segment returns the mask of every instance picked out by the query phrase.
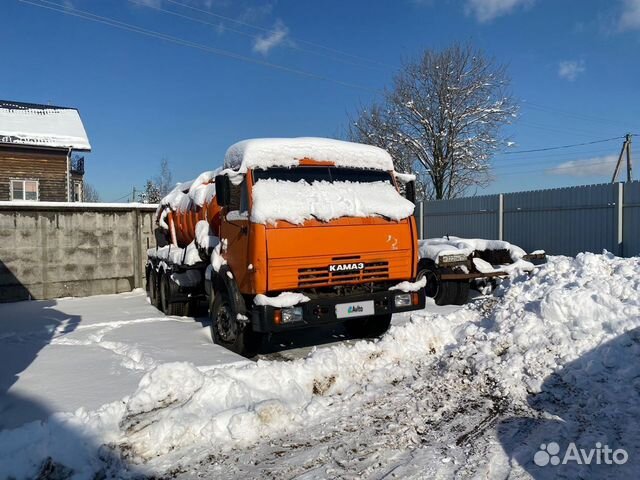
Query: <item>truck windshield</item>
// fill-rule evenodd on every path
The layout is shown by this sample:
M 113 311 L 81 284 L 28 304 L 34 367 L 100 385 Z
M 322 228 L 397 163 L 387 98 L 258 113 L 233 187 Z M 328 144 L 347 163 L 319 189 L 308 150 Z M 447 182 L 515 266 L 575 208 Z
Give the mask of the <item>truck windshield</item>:
M 377 170 L 370 170 L 351 168 L 327 166 L 300 166 L 291 168 L 281 167 L 270 168 L 265 170 L 254 170 L 253 174 L 254 182 L 264 179 L 271 179 L 295 182 L 303 180 L 310 184 L 317 181 L 338 182 L 346 182 L 344 181 L 364 183 L 383 182 L 392 183 L 392 179 L 389 172 Z

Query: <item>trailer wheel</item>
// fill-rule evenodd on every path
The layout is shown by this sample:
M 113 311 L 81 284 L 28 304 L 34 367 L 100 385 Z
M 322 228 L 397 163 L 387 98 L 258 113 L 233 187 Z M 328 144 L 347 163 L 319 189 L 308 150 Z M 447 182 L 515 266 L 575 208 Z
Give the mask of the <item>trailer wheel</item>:
M 420 280 L 421 278 L 426 277 L 425 293 L 427 297 L 434 298 L 435 303 L 440 306 L 454 304 L 459 296 L 459 282 L 454 281 L 442 280 L 440 276 L 440 271 L 436 267 L 436 269 L 425 267 L 419 271 L 416 277 L 416 281 Z
M 457 295 L 453 303 L 456 305 L 463 305 L 467 304 L 470 287 L 470 281 L 458 281 L 458 286 Z
M 158 283 L 158 274 L 155 269 L 152 267 L 147 270 L 147 293 L 151 305 L 160 310 L 159 292 Z
M 169 274 L 163 273 L 160 277 L 160 289 L 159 287 L 160 308 L 166 315 L 173 316 L 189 316 L 189 302 L 171 302 L 171 291 L 169 281 L 170 283 Z
M 222 289 L 217 291 L 210 308 L 211 330 L 212 338 L 215 343 L 243 356 L 249 357 L 253 356 L 258 352 L 262 339 L 261 335 L 253 331 L 250 323 L 245 323 L 238 321 L 238 314 L 235 310 L 226 290 Z
M 379 337 L 387 331 L 390 325 L 392 314 L 384 314 L 370 317 L 352 319 L 345 322 L 345 328 L 350 335 L 359 338 L 370 338 Z

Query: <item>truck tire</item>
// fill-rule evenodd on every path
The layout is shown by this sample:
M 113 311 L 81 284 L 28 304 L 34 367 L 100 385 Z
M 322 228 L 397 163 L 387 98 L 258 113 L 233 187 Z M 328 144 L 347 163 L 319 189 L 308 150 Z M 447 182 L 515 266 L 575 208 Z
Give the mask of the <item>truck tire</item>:
M 160 275 L 160 286 L 159 290 L 160 308 L 161 311 L 170 316 L 189 316 L 190 302 L 171 302 L 171 290 L 169 282 L 171 281 L 168 274 L 164 273 Z
M 427 279 L 425 290 L 426 296 L 434 299 L 435 303 L 440 306 L 454 304 L 459 296 L 459 282 L 446 280 L 442 280 L 440 276 L 440 269 L 431 267 L 423 267 L 418 273 L 416 277 L 416 281 L 424 277 Z
M 147 294 L 151 305 L 160 310 L 159 291 L 158 278 L 158 274 L 155 269 L 152 267 L 147 270 Z
M 345 328 L 351 336 L 359 338 L 372 338 L 379 337 L 387 331 L 391 322 L 392 314 L 383 314 L 376 316 L 352 319 L 345 322 Z
M 262 339 L 261 335 L 253 331 L 250 323 L 238 321 L 238 314 L 235 310 L 227 292 L 225 289 L 218 289 L 216 292 L 210 308 L 211 330 L 212 338 L 215 343 L 224 347 L 240 355 L 248 357 L 255 356 L 259 350 Z
M 470 282 L 467 280 L 463 281 L 456 282 L 458 283 L 458 289 L 456 297 L 453 303 L 456 305 L 463 305 L 467 304 L 470 287 Z

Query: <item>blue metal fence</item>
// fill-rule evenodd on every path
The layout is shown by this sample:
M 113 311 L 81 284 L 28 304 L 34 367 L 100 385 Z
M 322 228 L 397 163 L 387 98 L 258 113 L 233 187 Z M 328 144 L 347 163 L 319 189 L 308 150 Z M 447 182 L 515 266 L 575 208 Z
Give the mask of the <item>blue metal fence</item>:
M 494 195 L 425 202 L 417 208 L 421 222 L 421 233 L 423 238 L 434 238 L 449 235 L 472 238 L 502 239 L 520 246 L 527 251 L 543 249 L 550 254 L 574 255 L 583 251 L 600 252 L 604 249 L 622 256 L 632 256 L 640 254 L 640 182 L 604 184 Z

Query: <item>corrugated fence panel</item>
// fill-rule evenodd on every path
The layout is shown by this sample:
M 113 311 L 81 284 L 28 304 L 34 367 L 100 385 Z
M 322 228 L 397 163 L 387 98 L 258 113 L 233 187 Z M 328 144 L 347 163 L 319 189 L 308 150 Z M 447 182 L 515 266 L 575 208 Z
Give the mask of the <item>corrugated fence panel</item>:
M 624 256 L 633 256 L 640 255 L 640 182 L 637 181 L 625 184 L 624 195 L 624 220 L 623 234 Z
M 616 207 L 618 187 L 615 183 L 566 188 L 517 193 L 504 195 L 504 239 L 519 246 L 528 251 L 543 249 L 550 254 L 574 255 L 583 251 L 600 252 L 604 249 L 617 253 L 618 248 L 616 234 Z
M 498 238 L 498 221 L 499 195 L 484 196 L 427 202 L 424 205 L 424 225 L 423 230 L 425 238 L 435 238 L 450 235 L 471 238 Z

